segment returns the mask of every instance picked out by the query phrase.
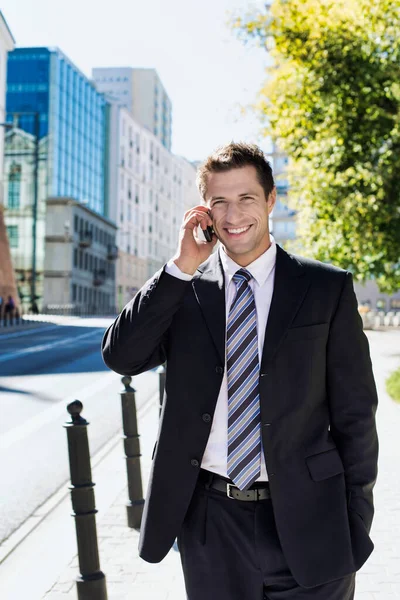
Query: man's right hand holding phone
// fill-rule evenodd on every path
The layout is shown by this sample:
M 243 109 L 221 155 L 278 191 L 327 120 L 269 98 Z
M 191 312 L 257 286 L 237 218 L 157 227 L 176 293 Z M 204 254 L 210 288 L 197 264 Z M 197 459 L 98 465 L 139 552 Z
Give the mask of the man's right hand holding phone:
M 174 262 L 182 272 L 190 275 L 194 274 L 200 264 L 201 264 L 210 256 L 215 245 L 218 239 L 214 232 L 210 242 L 201 240 L 194 234 L 198 226 L 204 231 L 208 227 L 212 227 L 213 223 L 210 214 L 209 209 L 202 204 L 191 209 L 185 213 L 180 232 L 178 249 L 174 258 Z

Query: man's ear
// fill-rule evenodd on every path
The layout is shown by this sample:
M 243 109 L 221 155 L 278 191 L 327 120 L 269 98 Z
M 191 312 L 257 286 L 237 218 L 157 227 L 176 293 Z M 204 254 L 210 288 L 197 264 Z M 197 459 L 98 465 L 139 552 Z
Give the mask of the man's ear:
M 269 215 L 272 211 L 275 205 L 277 196 L 276 187 L 274 186 L 268 197 L 267 201 L 268 207 L 268 213 Z

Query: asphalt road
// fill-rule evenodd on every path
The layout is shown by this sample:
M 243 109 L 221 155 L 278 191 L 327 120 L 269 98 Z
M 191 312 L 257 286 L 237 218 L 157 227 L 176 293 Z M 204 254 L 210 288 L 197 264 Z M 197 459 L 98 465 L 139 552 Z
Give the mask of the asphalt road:
M 101 358 L 100 345 L 104 330 L 111 321 L 107 319 L 78 319 L 72 323 L 69 319 L 64 325 L 47 325 L 34 330 L 0 334 L 0 456 L 1 471 L 0 484 L 0 543 L 14 531 L 69 478 L 66 433 L 62 425 L 70 419 L 65 406 L 75 398 L 82 401 L 84 408 L 82 414 L 89 422 L 89 442 L 92 457 L 121 427 L 121 409 L 119 393 L 122 389 L 120 376 L 107 370 Z M 134 379 L 138 407 L 158 393 L 158 376 L 151 371 Z

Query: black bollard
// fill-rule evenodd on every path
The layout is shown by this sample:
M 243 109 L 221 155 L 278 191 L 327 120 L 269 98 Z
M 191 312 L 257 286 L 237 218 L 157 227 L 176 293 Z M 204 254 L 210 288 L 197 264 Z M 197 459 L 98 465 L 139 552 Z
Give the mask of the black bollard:
M 163 398 L 165 386 L 165 382 L 166 372 L 165 366 L 164 364 L 159 367 L 158 367 L 156 372 L 159 374 L 159 416 L 161 416 L 162 406 L 163 402 Z
M 98 546 L 97 540 L 95 499 L 92 478 L 87 430 L 88 422 L 80 414 L 84 405 L 77 399 L 66 407 L 71 417 L 71 421 L 65 424 L 67 432 L 71 481 L 71 497 L 76 530 L 80 574 L 77 578 L 77 590 L 78 600 L 107 600 L 107 592 L 105 575 L 100 569 Z
M 128 524 L 129 528 L 140 529 L 144 503 L 142 485 L 140 458 L 140 445 L 137 424 L 137 419 L 135 397 L 135 391 L 130 385 L 132 378 L 126 375 L 122 380 L 125 390 L 121 392 L 122 412 L 124 438 L 124 447 L 126 458 L 129 502 L 127 504 L 127 516 Z

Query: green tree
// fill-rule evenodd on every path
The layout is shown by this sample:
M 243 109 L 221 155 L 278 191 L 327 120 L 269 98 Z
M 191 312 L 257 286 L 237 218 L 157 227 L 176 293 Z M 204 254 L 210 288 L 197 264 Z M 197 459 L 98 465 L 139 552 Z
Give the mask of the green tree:
M 375 278 L 381 291 L 392 293 L 400 287 L 400 0 L 274 0 L 264 11 L 235 18 L 231 24 L 244 41 L 255 40 L 268 51 L 271 60 L 265 83 L 260 91 L 256 107 L 261 116 L 265 135 L 270 135 L 290 157 L 289 174 L 290 188 L 289 201 L 298 212 L 298 228 L 302 252 L 324 261 L 332 262 L 352 271 L 358 281 Z

